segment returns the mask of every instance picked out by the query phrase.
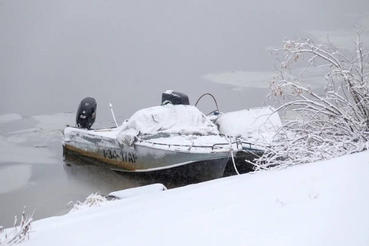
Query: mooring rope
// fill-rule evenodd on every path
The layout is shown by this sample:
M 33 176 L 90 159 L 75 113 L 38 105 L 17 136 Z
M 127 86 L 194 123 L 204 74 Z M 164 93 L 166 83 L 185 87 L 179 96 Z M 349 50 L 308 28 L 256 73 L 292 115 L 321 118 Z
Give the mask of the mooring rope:
M 233 149 L 231 141 L 228 136 L 225 136 L 225 138 L 229 143 L 230 149 L 230 153 L 233 164 L 233 166 L 237 175 L 241 175 L 240 174 L 236 166 L 233 153 Z
M 233 154 L 233 148 L 231 151 L 231 156 L 234 168 L 238 176 L 239 175 L 241 174 L 239 173 L 237 168 L 235 162 Z

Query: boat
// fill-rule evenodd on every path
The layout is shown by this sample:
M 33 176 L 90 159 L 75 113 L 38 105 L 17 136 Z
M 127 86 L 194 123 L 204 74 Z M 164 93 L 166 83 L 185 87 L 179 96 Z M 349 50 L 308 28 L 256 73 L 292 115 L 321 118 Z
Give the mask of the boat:
M 216 124 L 220 133 L 234 138 L 243 143 L 242 150 L 238 151 L 235 156 L 235 162 L 234 166 L 228 165 L 226 169 L 227 174 L 242 173 L 254 171 L 255 167 L 255 161 L 261 157 L 264 154 L 265 148 L 271 144 L 275 135 L 282 125 L 281 119 L 275 109 L 268 106 L 258 107 L 245 109 L 224 113 L 218 113 L 215 115 L 208 116 L 214 124 Z
M 119 126 L 110 128 L 96 129 L 91 128 L 95 120 L 97 104 L 93 98 L 84 98 L 78 108 L 75 127 L 68 126 L 64 129 L 63 150 L 65 158 L 69 156 L 77 157 L 88 162 L 98 163 L 116 171 L 139 173 L 164 172 L 172 175 L 176 175 L 200 181 L 204 181 L 222 177 L 229 158 L 237 153 L 242 147 L 242 143 L 233 138 L 220 134 L 218 127 L 195 106 L 191 106 L 185 96 L 179 93 L 167 92 L 163 94 L 162 105 L 139 110 Z M 172 100 L 164 100 L 168 95 L 172 95 Z

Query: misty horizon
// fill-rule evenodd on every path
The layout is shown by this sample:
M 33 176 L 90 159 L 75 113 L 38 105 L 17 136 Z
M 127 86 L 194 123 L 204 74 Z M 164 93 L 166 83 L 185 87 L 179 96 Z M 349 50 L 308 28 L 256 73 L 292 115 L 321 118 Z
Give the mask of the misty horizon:
M 239 88 L 231 83 L 219 84 L 203 78 L 210 74 L 220 74 L 235 71 L 246 71 L 254 73 L 271 73 L 274 62 L 266 50 L 269 46 L 281 46 L 284 38 L 298 38 L 311 37 L 320 38 L 316 34 L 333 33 L 337 36 L 344 35 L 349 32 L 355 35 L 354 25 L 368 26 L 369 3 L 365 1 L 346 2 L 284 1 L 276 3 L 272 1 L 233 1 L 229 2 L 205 0 L 199 1 L 139 1 L 131 2 L 112 0 L 49 1 L 41 0 L 26 1 L 16 0 L 4 0 L 0 6 L 0 79 L 3 89 L 0 93 L 1 110 L 0 114 L 17 113 L 27 116 L 38 114 L 49 114 L 61 112 L 75 112 L 80 101 L 87 96 L 95 97 L 98 103 L 98 121 L 102 111 L 109 114 L 108 103 L 115 105 L 117 115 L 127 117 L 140 108 L 160 104 L 161 93 L 168 89 L 184 92 L 188 94 L 192 103 L 205 92 L 213 93 L 225 111 L 261 106 L 267 92 L 267 77 L 261 77 L 260 81 L 251 76 L 250 80 L 265 84 L 265 86 Z

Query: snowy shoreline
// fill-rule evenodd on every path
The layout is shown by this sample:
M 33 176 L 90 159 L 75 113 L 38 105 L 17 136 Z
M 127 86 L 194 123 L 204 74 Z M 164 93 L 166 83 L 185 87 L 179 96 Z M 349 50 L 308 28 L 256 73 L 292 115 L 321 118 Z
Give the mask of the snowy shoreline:
M 101 206 L 88 208 L 62 216 L 43 219 L 33 223 L 29 239 L 23 245 L 135 245 L 290 245 L 369 245 L 369 228 L 367 207 L 369 207 L 369 180 L 368 151 L 361 153 L 324 161 L 289 168 L 284 170 L 252 173 L 224 178 L 198 184 L 114 201 L 104 202 Z

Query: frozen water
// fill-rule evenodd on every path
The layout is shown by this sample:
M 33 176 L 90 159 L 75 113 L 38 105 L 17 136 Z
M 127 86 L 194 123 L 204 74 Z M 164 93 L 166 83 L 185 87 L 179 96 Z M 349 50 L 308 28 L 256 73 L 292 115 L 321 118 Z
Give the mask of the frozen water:
M 13 113 L 11 114 L 0 115 L 0 124 L 3 123 L 4 123 L 8 122 L 22 119 L 22 116 L 18 114 Z
M 3 193 L 10 192 L 14 190 L 18 189 L 26 185 L 28 182 L 31 176 L 32 172 L 31 166 L 29 165 L 21 164 L 23 165 L 16 165 L 14 164 L 10 166 L 5 166 L 5 167 L 0 165 L 0 194 Z

